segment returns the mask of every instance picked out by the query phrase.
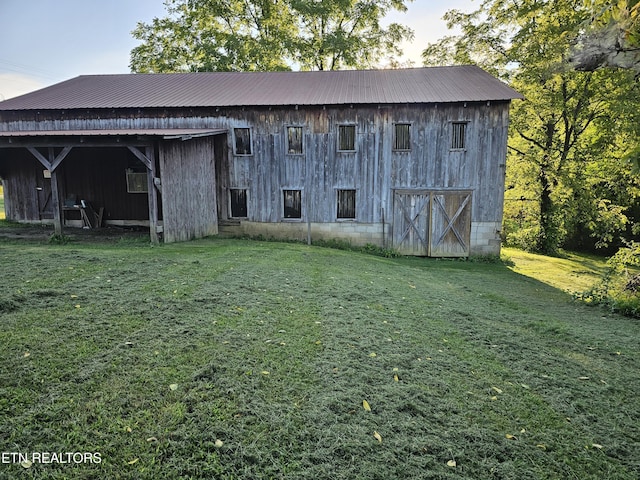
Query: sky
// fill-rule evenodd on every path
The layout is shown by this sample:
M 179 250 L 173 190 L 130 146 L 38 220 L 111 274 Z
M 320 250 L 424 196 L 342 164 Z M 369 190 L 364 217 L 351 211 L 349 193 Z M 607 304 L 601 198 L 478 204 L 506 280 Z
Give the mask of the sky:
M 139 43 L 130 34 L 139 22 L 149 23 L 154 17 L 162 17 L 166 15 L 164 0 L 0 0 L 0 101 L 39 89 L 80 75 L 129 73 L 130 51 Z M 402 60 L 412 60 L 415 66 L 421 66 L 420 53 L 427 45 L 450 33 L 442 19 L 443 14 L 452 8 L 470 12 L 479 5 L 473 0 L 414 0 L 406 13 L 393 13 L 388 19 L 411 27 L 416 32 L 413 42 L 403 45 L 405 56 Z

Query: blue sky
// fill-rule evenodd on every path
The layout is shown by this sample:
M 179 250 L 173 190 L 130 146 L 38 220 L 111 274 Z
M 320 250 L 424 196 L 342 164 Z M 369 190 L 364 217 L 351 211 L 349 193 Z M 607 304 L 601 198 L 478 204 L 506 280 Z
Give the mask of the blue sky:
M 0 0 L 0 100 L 5 99 L 80 75 L 89 74 L 129 73 L 129 53 L 137 44 L 130 34 L 138 22 L 149 22 L 155 17 L 163 17 L 166 13 L 163 0 Z M 406 14 L 395 14 L 389 19 L 408 25 L 415 30 L 415 38 L 413 42 L 404 46 L 405 57 L 414 61 L 416 66 L 420 65 L 420 53 L 427 43 L 435 41 L 448 33 L 444 22 L 441 18 L 445 11 L 455 8 L 465 11 L 470 11 L 479 5 L 472 0 L 414 0 Z

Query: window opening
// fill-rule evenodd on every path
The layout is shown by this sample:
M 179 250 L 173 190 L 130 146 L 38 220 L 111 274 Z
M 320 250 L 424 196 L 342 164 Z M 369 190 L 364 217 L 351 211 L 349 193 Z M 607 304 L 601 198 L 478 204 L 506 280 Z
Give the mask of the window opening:
M 299 127 L 287 127 L 288 153 L 289 154 L 303 154 L 303 136 L 302 134 L 303 128 L 298 126 Z
M 247 217 L 247 190 L 243 189 L 230 189 L 230 196 L 231 218 L 240 218 Z
M 465 144 L 466 122 L 453 122 L 452 125 L 452 134 L 451 149 L 458 150 L 465 149 Z
M 410 135 L 410 124 L 395 124 L 394 150 L 411 150 Z
M 132 169 L 126 169 L 126 175 L 127 193 L 148 193 L 148 181 L 146 172 L 137 172 Z
M 284 218 L 288 218 L 293 219 L 302 217 L 301 213 L 301 190 L 283 190 Z
M 337 190 L 337 219 L 356 219 L 356 190 L 351 189 L 347 190 Z
M 356 129 L 355 125 L 340 125 L 338 128 L 338 151 L 355 151 L 355 135 Z
M 250 128 L 234 128 L 235 146 L 235 154 L 240 155 L 252 155 L 251 143 L 251 139 Z

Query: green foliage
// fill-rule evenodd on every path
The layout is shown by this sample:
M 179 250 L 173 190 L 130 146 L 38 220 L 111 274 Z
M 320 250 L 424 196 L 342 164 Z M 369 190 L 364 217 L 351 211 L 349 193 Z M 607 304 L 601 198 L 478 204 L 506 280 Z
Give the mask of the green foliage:
M 320 3 L 301 0 L 230 0 L 223 2 L 212 0 L 168 0 L 167 5 L 168 17 L 154 19 L 150 24 L 139 22 L 132 36 L 143 43 L 132 50 L 130 66 L 134 72 L 243 71 L 287 70 L 297 65 L 304 70 L 327 70 L 371 67 L 384 58 L 402 54 L 399 46 L 402 41 L 413 37 L 412 30 L 395 22 L 383 28 L 381 21 L 390 11 L 406 11 L 406 4 L 413 0 L 324 0 Z
M 310 2 L 306 0 L 292 0 L 290 4 L 295 17 L 299 17 L 299 31 L 296 39 L 294 39 L 295 53 L 294 61 L 304 70 L 335 70 L 343 68 L 365 68 L 374 66 L 379 60 L 387 56 L 401 55 L 400 43 L 404 40 L 410 40 L 413 36 L 412 29 L 393 22 L 386 28 L 382 28 L 381 21 L 388 12 L 393 10 L 406 11 L 406 0 L 377 0 L 373 1 L 341 0 L 333 0 L 318 2 Z
M 536 247 L 540 243 L 539 241 L 540 231 L 538 226 L 530 226 L 532 227 L 520 228 L 506 228 L 508 232 L 505 239 L 505 244 L 510 247 L 514 247 L 529 252 L 533 252 L 537 250 Z
M 52 234 L 49 238 L 49 243 L 59 245 L 64 245 L 70 242 L 71 240 L 69 236 L 62 234 Z
M 582 300 L 597 305 L 604 305 L 613 311 L 626 315 L 640 318 L 640 277 L 638 273 L 640 269 L 640 242 L 629 242 L 608 260 L 608 269 L 597 284 L 592 288 L 575 296 Z
M 615 245 L 637 219 L 639 202 L 638 187 L 640 183 L 628 159 L 637 158 L 640 147 L 638 131 L 640 104 L 639 87 L 631 72 L 604 70 L 592 72 L 577 72 L 568 63 L 572 45 L 584 30 L 584 24 L 592 17 L 592 10 L 576 0 L 561 0 L 553 2 L 486 0 L 472 13 L 449 11 L 445 17 L 449 26 L 460 28 L 461 35 L 448 37 L 426 48 L 423 54 L 426 64 L 459 63 L 475 63 L 500 76 L 525 96 L 526 100 L 512 104 L 506 179 L 504 218 L 504 236 L 508 244 L 529 250 L 553 254 L 566 245 L 583 249 Z
M 132 34 L 141 44 L 132 50 L 130 66 L 134 72 L 145 73 L 167 72 L 288 70 L 287 57 L 291 47 L 289 41 L 295 26 L 286 2 L 282 0 L 257 0 L 250 2 L 235 0 L 223 2 L 211 0 L 169 0 L 166 4 L 168 16 L 163 18 L 154 18 L 150 24 L 139 23 Z

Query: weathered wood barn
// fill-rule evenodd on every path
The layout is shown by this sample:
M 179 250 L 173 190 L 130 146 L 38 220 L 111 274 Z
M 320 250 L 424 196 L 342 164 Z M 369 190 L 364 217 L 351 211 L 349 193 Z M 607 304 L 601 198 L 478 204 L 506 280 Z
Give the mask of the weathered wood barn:
M 0 176 L 4 183 L 6 218 L 23 222 L 52 222 L 58 234 L 67 226 L 95 227 L 104 224 L 149 226 L 152 241 L 176 242 L 225 232 L 288 238 L 337 238 L 357 244 L 371 243 L 396 249 L 406 254 L 432 256 L 460 256 L 499 253 L 509 106 L 511 100 L 523 97 L 476 66 L 460 66 L 393 70 L 310 72 L 141 74 L 82 76 L 0 103 Z

